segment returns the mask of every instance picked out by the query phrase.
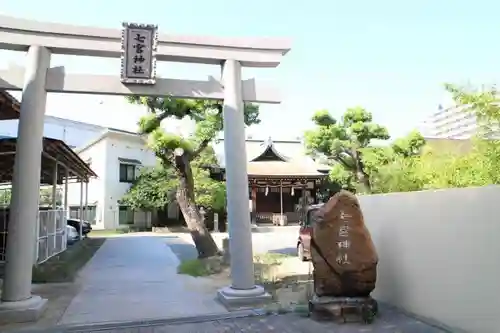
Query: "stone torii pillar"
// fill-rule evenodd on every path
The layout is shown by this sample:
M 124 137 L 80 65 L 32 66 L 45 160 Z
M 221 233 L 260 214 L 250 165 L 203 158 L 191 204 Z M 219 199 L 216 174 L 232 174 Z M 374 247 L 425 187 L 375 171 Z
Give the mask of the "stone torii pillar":
M 244 114 L 244 105 L 242 97 L 241 68 L 240 62 L 233 60 L 226 60 L 223 67 L 224 102 L 223 107 L 224 141 L 224 146 L 226 165 L 226 180 L 229 241 L 232 285 L 219 290 L 218 295 L 220 300 L 224 303 L 230 305 L 245 304 L 257 302 L 271 298 L 262 286 L 255 285 L 253 258 L 251 224 L 248 203 L 248 182 Z
M 226 302 L 244 303 L 267 297 L 262 287 L 254 286 L 252 250 L 248 203 L 248 187 L 244 133 L 243 102 L 280 104 L 281 99 L 277 91 L 252 80 L 241 81 L 241 66 L 261 68 L 276 68 L 290 48 L 290 42 L 280 39 L 228 38 L 189 36 L 175 36 L 158 33 L 155 25 L 125 24 L 125 30 L 77 26 L 27 20 L 0 15 L 0 49 L 17 51 L 28 50 L 28 62 L 25 68 L 14 67 L 0 70 L 0 89 L 23 91 L 13 186 L 12 208 L 7 248 L 7 262 L 3 293 L 0 303 L 0 321 L 22 321 L 35 320 L 46 301 L 31 295 L 31 272 L 34 252 L 33 247 L 38 207 L 39 180 L 41 163 L 40 159 L 46 98 L 47 93 L 71 93 L 115 95 L 168 96 L 175 98 L 186 98 L 224 100 L 225 148 L 228 157 L 227 170 L 229 226 L 232 254 L 232 285 L 219 291 L 220 298 Z M 62 67 L 49 68 L 50 54 L 71 55 L 114 58 L 122 59 L 121 78 L 113 75 L 67 73 Z M 155 61 L 168 61 L 223 66 L 224 77 L 222 81 L 211 78 L 201 81 L 166 78 L 155 78 Z M 149 73 L 140 85 L 137 78 L 129 77 L 130 67 L 126 61 L 134 44 L 128 43 L 129 33 L 137 28 L 150 37 Z
M 40 46 L 31 46 L 28 51 L 20 114 L 12 188 L 11 210 L 8 230 L 6 260 L 5 275 L 0 305 L 0 318 L 2 322 L 21 321 L 32 321 L 37 319 L 43 310 L 47 300 L 31 294 L 32 267 L 35 253 L 33 245 L 35 241 L 38 215 L 39 194 L 44 120 L 47 93 L 45 89 L 46 74 L 50 64 L 50 53 L 47 48 Z

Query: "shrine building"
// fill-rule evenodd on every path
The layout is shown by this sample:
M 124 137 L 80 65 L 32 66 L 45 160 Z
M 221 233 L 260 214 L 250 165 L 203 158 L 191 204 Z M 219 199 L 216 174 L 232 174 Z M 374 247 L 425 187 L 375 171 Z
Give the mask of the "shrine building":
M 252 222 L 257 224 L 276 223 L 282 215 L 287 223 L 297 223 L 299 215 L 298 208 L 303 199 L 312 204 L 317 203 L 316 194 L 322 181 L 327 175 L 329 167 L 317 164 L 314 160 L 305 154 L 304 146 L 302 140 L 274 140 L 270 138 L 266 140 L 246 139 L 247 159 L 247 168 L 249 187 L 249 208 L 251 212 Z M 220 167 L 212 167 L 211 172 L 213 179 L 225 180 L 225 162 L 223 148 L 221 147 L 221 153 L 216 152 Z

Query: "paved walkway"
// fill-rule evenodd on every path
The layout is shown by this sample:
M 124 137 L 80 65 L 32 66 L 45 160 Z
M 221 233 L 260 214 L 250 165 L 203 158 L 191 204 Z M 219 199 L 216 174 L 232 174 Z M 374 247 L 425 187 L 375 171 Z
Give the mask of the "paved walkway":
M 161 237 L 149 236 L 140 237 L 120 237 L 108 239 L 81 272 L 82 290 L 73 300 L 61 319 L 60 324 L 83 324 L 107 322 L 116 322 L 151 319 L 161 319 L 222 313 L 227 313 L 226 309 L 214 300 L 215 294 L 203 285 L 203 280 L 177 274 L 178 258 L 166 244 L 166 240 Z
M 372 324 L 352 323 L 341 324 L 329 321 L 320 322 L 294 314 L 242 317 L 222 318 L 207 320 L 187 320 L 183 322 L 171 323 L 160 323 L 152 324 L 144 323 L 117 325 L 113 327 L 82 327 L 78 329 L 59 329 L 47 331 L 39 331 L 35 333 L 62 333 L 93 332 L 122 333 L 196 333 L 260 333 L 265 332 L 288 333 L 448 333 L 453 332 L 429 325 L 389 308 L 381 308 L 381 312 Z

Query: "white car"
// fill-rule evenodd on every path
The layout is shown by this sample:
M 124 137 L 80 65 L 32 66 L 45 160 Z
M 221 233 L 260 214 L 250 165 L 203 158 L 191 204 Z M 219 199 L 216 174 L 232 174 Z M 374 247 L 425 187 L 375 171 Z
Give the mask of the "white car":
M 79 239 L 79 232 L 73 227 L 68 225 L 66 226 L 67 232 L 67 244 L 70 245 L 78 241 Z

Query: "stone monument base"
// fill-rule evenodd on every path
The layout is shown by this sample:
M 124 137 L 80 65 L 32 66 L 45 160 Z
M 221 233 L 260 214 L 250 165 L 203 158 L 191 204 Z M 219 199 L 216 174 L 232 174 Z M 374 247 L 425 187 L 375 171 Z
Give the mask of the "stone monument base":
M 265 289 L 261 286 L 255 286 L 254 288 L 250 289 L 243 290 L 235 289 L 230 286 L 218 289 L 218 299 L 227 307 L 234 307 L 253 306 L 261 304 L 271 300 L 271 295 L 265 291 Z
M 31 322 L 37 321 L 43 313 L 46 307 L 47 303 L 47 299 L 44 299 L 39 296 L 34 296 L 34 295 L 30 298 L 25 300 L 13 302 L 0 302 L 0 324 L 14 323 Z
M 309 314 L 319 319 L 340 321 L 344 322 L 358 321 L 362 321 L 370 324 L 378 313 L 378 303 L 372 297 L 335 297 L 321 296 L 323 297 L 314 296 L 309 302 Z

